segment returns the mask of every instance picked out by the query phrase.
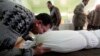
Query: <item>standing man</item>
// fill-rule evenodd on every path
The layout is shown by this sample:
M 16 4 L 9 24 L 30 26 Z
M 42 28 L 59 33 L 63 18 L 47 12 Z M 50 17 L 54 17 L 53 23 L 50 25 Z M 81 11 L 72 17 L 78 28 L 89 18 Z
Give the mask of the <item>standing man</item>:
M 74 30 L 82 30 L 85 23 L 86 23 L 87 17 L 84 11 L 84 7 L 87 5 L 89 0 L 82 0 L 82 3 L 78 4 L 80 5 L 77 5 L 74 11 L 73 22 L 74 26 Z
M 92 23 L 94 31 L 95 30 L 100 29 L 100 4 L 96 5 L 96 6 L 94 14 L 93 23 Z
M 48 0 L 47 5 L 50 11 L 50 15 L 52 18 L 53 25 L 52 29 L 55 30 L 59 30 L 59 26 L 61 22 L 61 15 L 59 9 L 53 5 L 52 4 L 50 0 L 49 2 Z
M 100 29 L 100 4 L 96 5 L 96 8 L 89 13 L 87 17 L 88 17 L 88 30 L 95 30 Z
M 48 48 L 44 48 L 43 49 L 42 44 L 36 45 L 36 47 L 31 47 L 26 49 L 24 48 L 16 48 L 14 47 L 16 44 L 17 39 L 21 36 L 22 37 L 25 39 L 25 38 L 28 34 L 30 31 L 35 34 L 41 34 L 45 32 L 47 30 L 44 28 L 49 27 L 51 20 L 50 22 L 51 19 L 52 18 L 50 16 L 46 14 L 47 15 L 41 15 L 45 18 L 50 19 L 50 20 L 48 20 L 49 22 L 46 22 L 46 25 L 42 23 L 45 23 L 43 22 L 40 20 L 35 19 L 35 18 L 34 14 L 27 9 L 20 5 L 14 3 L 7 0 L 0 0 L 0 56 L 31 56 L 39 54 L 38 55 L 45 53 L 47 50 L 48 52 Z
M 94 29 L 93 25 L 92 25 L 94 20 L 95 14 L 95 10 L 93 10 L 89 12 L 87 16 L 88 25 L 87 26 L 87 30 L 93 30 Z

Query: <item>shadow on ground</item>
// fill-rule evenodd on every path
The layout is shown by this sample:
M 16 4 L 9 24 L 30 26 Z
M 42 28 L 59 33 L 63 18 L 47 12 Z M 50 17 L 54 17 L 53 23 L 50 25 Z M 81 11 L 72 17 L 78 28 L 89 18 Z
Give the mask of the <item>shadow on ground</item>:
M 41 56 L 100 56 L 100 49 L 92 49 L 84 50 L 86 49 L 78 51 L 77 51 L 69 53 L 57 53 L 55 52 L 47 53 Z

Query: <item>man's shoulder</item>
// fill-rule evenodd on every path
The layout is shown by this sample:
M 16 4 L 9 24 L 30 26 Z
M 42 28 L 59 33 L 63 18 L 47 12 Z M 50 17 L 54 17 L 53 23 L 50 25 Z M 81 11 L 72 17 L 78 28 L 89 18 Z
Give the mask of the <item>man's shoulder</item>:
M 85 6 L 81 3 L 76 6 L 76 7 L 80 7 Z
M 53 5 L 53 9 L 58 10 L 58 7 L 54 6 Z

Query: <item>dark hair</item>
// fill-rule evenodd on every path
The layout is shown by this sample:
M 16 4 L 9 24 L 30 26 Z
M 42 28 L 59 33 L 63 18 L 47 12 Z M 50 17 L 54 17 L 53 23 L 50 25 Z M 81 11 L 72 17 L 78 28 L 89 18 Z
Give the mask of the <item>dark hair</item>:
M 37 20 L 41 20 L 42 22 L 45 26 L 49 24 L 50 24 L 52 28 L 52 18 L 50 17 L 51 16 L 45 13 L 41 13 L 37 15 L 36 18 Z
M 47 3 L 52 4 L 51 1 L 47 1 Z

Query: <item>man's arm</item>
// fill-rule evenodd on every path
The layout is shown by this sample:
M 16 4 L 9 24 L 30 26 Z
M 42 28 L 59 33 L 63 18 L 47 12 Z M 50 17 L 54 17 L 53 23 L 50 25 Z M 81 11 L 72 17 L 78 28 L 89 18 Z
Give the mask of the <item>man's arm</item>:
M 15 48 L 2 50 L 2 52 L 0 49 L 0 56 L 28 56 L 41 55 L 47 52 L 50 52 L 50 50 L 51 49 L 42 47 L 42 44 L 37 45 L 34 49 L 32 48 L 27 49 Z
M 2 51 L 0 51 L 0 56 L 33 56 L 34 54 L 34 53 L 33 49 L 24 49 L 15 48 L 11 49 L 6 49 Z
M 56 12 L 55 13 L 57 18 L 57 22 L 56 24 L 58 27 L 61 21 L 61 16 L 60 12 L 58 8 L 56 8 Z

